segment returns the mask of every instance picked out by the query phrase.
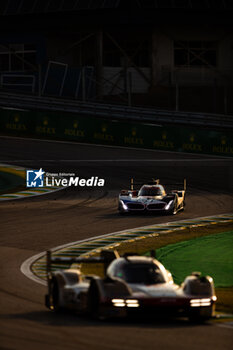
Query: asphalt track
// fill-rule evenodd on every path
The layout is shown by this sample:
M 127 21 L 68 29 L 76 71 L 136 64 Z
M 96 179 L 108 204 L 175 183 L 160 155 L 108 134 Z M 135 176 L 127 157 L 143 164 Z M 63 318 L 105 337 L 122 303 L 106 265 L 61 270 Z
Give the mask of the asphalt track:
M 46 249 L 73 241 L 129 228 L 169 221 L 232 212 L 233 207 L 232 186 L 232 174 L 233 160 L 214 157 L 106 147 L 0 137 L 0 162 L 35 168 L 42 168 L 49 172 L 73 172 L 82 177 L 96 176 L 106 178 L 105 188 L 95 189 L 83 189 L 71 188 L 48 195 L 34 198 L 0 203 L 0 320 L 0 349 L 77 349 L 81 350 L 94 349 L 133 349 L 155 348 L 160 349 L 231 349 L 233 340 L 232 328 L 213 324 L 199 325 L 191 325 L 185 320 L 156 320 L 152 322 L 140 321 L 96 322 L 69 314 L 57 315 L 46 310 L 43 303 L 46 288 L 26 278 L 20 271 L 21 264 L 28 258 Z M 188 187 L 186 211 L 174 217 L 158 216 L 130 216 L 122 217 L 117 214 L 117 194 L 120 188 L 128 188 L 128 180 L 133 176 L 140 181 L 153 177 L 159 178 L 167 182 L 178 181 L 187 178 Z

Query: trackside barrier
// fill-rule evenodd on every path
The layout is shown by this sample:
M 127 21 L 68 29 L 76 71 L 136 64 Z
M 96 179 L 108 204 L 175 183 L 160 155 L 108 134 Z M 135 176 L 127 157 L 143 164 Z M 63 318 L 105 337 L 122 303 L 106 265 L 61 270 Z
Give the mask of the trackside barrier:
M 222 131 L 215 129 L 210 130 L 205 128 L 175 125 L 159 125 L 110 119 L 106 119 L 93 116 L 83 116 L 75 113 L 48 111 L 32 111 L 0 109 L 0 130 L 1 134 L 47 138 L 107 145 L 112 145 L 128 147 L 133 147 L 171 151 L 185 152 L 226 156 L 233 156 L 233 133 L 230 129 Z

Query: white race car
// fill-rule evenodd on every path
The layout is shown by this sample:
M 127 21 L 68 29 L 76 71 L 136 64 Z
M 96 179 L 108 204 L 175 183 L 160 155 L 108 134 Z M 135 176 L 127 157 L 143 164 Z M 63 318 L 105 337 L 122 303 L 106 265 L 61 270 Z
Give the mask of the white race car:
M 122 317 L 133 315 L 142 315 L 153 317 L 160 315 L 186 316 L 193 320 L 202 321 L 210 318 L 214 315 L 214 311 L 216 298 L 213 280 L 210 276 L 201 276 L 200 273 L 193 273 L 185 278 L 184 282 L 180 286 L 174 283 L 171 273 L 157 260 L 152 257 L 147 257 L 127 254 L 121 258 L 116 251 L 102 251 L 100 257 L 80 258 L 67 258 L 57 257 L 51 258 L 49 251 L 47 256 L 48 276 L 48 293 L 45 299 L 46 306 L 50 309 L 56 311 L 64 309 L 69 309 L 74 310 L 81 314 L 88 314 L 99 318 Z M 80 269 L 73 268 L 51 272 L 51 267 L 53 263 L 60 264 L 103 263 L 105 267 L 105 277 L 102 278 L 95 275 L 82 275 Z
M 131 178 L 131 186 L 130 190 L 122 190 L 120 193 L 118 203 L 118 209 L 121 214 L 132 213 L 156 213 L 156 212 L 175 215 L 179 211 L 184 210 L 185 206 L 186 180 L 184 180 L 183 188 L 180 190 L 173 190 L 168 193 L 166 193 L 164 186 L 159 183 L 159 180 L 153 180 L 153 182 L 142 185 L 139 190 L 134 190 L 134 182 Z

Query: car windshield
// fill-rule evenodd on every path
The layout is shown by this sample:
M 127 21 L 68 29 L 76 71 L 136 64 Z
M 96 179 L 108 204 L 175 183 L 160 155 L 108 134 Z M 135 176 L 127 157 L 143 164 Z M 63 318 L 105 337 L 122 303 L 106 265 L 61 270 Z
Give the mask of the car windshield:
M 158 283 L 164 283 L 165 281 L 163 276 L 161 272 L 158 267 L 154 264 L 132 264 L 130 263 L 124 266 L 123 266 L 121 271 L 117 273 L 117 277 L 119 277 L 126 281 L 128 283 L 137 283 L 141 284 L 150 285 Z
M 155 196 L 162 195 L 162 192 L 160 188 L 158 187 L 142 187 L 139 192 L 139 196 Z

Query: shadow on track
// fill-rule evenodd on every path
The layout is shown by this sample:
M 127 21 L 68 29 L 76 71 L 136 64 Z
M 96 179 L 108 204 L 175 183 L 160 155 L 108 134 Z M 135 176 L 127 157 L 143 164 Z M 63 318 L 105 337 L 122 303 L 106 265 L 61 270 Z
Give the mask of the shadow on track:
M 43 311 L 31 311 L 33 312 L 14 314 L 6 314 L 1 316 L 0 319 L 11 320 L 24 320 L 36 322 L 36 323 L 48 326 L 55 326 L 60 327 L 67 326 L 75 326 L 82 327 L 93 326 L 101 328 L 112 327 L 118 328 L 125 327 L 133 327 L 138 328 L 139 325 L 142 328 L 149 329 L 153 327 L 157 329 L 182 328 L 191 328 L 197 326 L 201 326 L 197 323 L 192 323 L 186 318 L 159 317 L 151 318 L 142 318 L 138 317 L 134 318 L 119 319 L 99 320 L 94 320 L 86 316 L 82 317 L 79 316 L 74 313 L 67 312 L 63 312 L 58 314 L 53 312 Z M 207 326 L 211 326 L 211 322 L 207 322 L 200 324 Z

